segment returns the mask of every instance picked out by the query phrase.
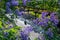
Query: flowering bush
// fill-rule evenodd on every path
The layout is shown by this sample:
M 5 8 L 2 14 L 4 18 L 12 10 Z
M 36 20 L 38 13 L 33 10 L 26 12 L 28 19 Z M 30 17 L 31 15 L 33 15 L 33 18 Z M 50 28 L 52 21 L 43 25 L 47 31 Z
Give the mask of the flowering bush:
M 59 15 L 60 11 L 59 13 L 60 8 L 59 10 L 60 5 L 58 4 L 58 0 L 48 0 L 50 1 L 46 0 L 0 0 L 0 40 L 60 40 L 60 31 L 59 33 L 60 29 L 60 13 Z

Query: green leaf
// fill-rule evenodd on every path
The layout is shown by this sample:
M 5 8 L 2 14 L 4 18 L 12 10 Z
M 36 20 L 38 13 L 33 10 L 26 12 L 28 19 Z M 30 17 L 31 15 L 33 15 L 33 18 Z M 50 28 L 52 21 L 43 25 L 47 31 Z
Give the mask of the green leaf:
M 0 21 L 0 28 L 2 28 L 2 21 Z

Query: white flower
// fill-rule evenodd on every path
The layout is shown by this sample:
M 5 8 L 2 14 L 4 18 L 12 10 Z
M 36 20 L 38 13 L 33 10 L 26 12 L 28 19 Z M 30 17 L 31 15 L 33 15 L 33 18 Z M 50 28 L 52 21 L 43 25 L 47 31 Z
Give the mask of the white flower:
M 33 39 L 38 38 L 39 34 L 34 32 L 33 30 L 32 33 L 31 31 L 29 36 L 31 40 L 35 40 Z

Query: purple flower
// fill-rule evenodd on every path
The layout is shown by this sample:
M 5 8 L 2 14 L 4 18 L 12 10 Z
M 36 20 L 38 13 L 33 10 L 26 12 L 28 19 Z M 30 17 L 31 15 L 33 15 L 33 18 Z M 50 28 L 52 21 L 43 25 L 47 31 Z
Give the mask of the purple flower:
M 46 30 L 46 34 L 50 37 L 53 37 L 53 33 L 51 28 L 49 28 L 47 32 Z
M 50 13 L 50 19 L 52 22 L 55 18 L 55 16 L 53 12 L 51 15 Z
M 6 24 L 10 24 L 10 21 L 7 21 Z
M 20 10 L 16 9 L 15 12 L 18 16 L 21 16 L 23 13 L 23 11 L 18 11 Z
M 33 32 L 33 28 L 30 26 L 29 26 L 25 28 L 24 31 L 25 34 L 29 34 L 32 30 Z
M 38 23 L 40 26 L 44 26 L 44 22 L 40 22 Z
M 30 26 L 29 26 L 25 28 L 24 29 L 21 33 L 20 32 L 22 40 L 28 40 L 28 36 L 30 36 L 28 34 L 34 29 Z
M 8 27 L 9 29 L 13 27 L 12 25 Z
M 49 18 L 46 18 L 42 19 L 44 23 L 48 23 L 49 22 Z
M 22 0 L 24 7 L 26 5 L 27 1 L 28 0 Z
M 46 26 L 44 27 L 48 26 L 48 24 L 43 22 L 39 22 L 38 25 L 42 26 Z
M 33 23 L 37 24 L 36 20 L 33 20 Z
M 53 33 L 48 31 L 47 30 L 47 34 L 49 37 L 53 37 Z
M 21 34 L 21 40 L 28 40 L 28 35 L 24 34 L 24 32 L 19 33 Z
M 55 19 L 54 22 L 55 25 L 57 25 L 59 21 L 58 19 Z
M 27 2 L 30 2 L 32 0 L 27 0 Z
M 32 21 L 36 24 L 38 24 L 39 20 L 38 18 Z
M 48 31 L 52 31 L 52 28 L 49 28 Z
M 6 12 L 8 13 L 12 13 L 12 10 L 8 7 L 6 7 Z
M 54 13 L 53 11 L 50 15 L 51 17 L 52 15 L 52 17 L 56 15 L 55 11 Z
M 8 3 L 7 1 L 6 6 L 10 7 L 11 5 L 9 1 Z
M 57 25 L 59 21 L 56 15 L 54 14 L 56 13 L 51 13 L 50 16 L 50 21 L 51 21 L 56 25 Z
M 4 34 L 6 37 L 10 34 L 8 32 L 4 32 Z
M 37 21 L 39 21 L 39 18 L 36 18 Z
M 41 26 L 48 26 L 49 19 L 47 18 L 42 19 L 44 18 L 42 18 L 40 22 L 38 24 Z
M 19 4 L 19 2 L 14 0 L 12 0 L 11 3 L 11 5 L 16 6 L 20 5 Z
M 52 22 L 55 18 L 55 13 L 51 13 L 50 15 L 50 19 Z
M 42 12 L 42 18 L 44 18 L 48 13 L 49 12 Z
M 23 15 L 24 11 L 20 11 L 20 15 Z

